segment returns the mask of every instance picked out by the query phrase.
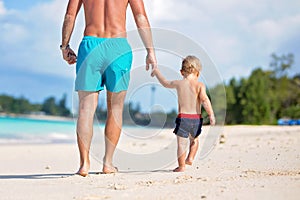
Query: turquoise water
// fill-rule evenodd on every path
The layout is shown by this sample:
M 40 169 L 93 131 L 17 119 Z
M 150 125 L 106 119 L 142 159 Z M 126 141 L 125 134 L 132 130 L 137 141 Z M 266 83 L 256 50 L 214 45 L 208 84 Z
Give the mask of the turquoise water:
M 8 117 L 0 116 L 0 145 L 9 144 L 24 144 L 28 143 L 30 144 L 34 143 L 38 144 L 51 143 L 76 143 L 76 119 L 68 121 L 60 121 L 37 119 L 17 117 Z M 132 139 L 144 140 L 149 139 L 159 134 L 162 129 L 154 128 L 143 127 L 135 125 L 136 126 L 123 126 L 123 141 L 129 138 Z M 104 133 L 104 124 L 100 124 L 95 121 L 94 128 L 94 139 L 98 141 L 102 141 Z
M 0 144 L 23 143 L 70 143 L 76 141 L 76 121 L 62 121 L 44 120 L 13 117 L 0 117 Z

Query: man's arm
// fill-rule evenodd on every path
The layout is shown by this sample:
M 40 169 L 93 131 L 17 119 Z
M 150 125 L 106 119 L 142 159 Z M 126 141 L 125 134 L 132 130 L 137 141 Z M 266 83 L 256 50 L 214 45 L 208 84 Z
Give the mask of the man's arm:
M 154 49 L 153 45 L 151 29 L 150 26 L 144 6 L 143 0 L 129 0 L 129 2 L 138 30 L 145 47 L 147 51 L 146 64 L 146 70 L 149 70 L 150 65 L 152 65 L 152 69 L 158 68 L 157 67 L 157 63 Z
M 73 31 L 76 18 L 79 11 L 81 7 L 82 3 L 82 1 L 80 0 L 69 0 L 69 1 L 64 19 L 62 30 L 62 39 L 61 48 L 64 60 L 65 60 L 70 64 L 74 64 L 76 61 L 76 55 L 73 50 L 69 47 L 69 42 Z
M 199 95 L 200 101 L 202 104 L 204 108 L 208 114 L 209 115 L 210 123 L 211 125 L 215 125 L 215 118 L 212 106 L 210 101 L 206 93 L 206 89 L 204 84 L 201 84 L 200 87 L 200 93 Z

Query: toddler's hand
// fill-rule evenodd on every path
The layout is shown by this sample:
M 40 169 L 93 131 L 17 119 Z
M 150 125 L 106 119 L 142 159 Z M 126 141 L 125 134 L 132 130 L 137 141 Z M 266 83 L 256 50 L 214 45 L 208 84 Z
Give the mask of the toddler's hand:
M 209 116 L 210 121 L 210 125 L 215 125 L 216 122 L 215 117 L 216 116 L 213 115 Z
M 158 68 L 157 67 L 153 69 L 151 73 L 152 78 L 153 77 L 157 75 L 156 74 L 158 73 Z

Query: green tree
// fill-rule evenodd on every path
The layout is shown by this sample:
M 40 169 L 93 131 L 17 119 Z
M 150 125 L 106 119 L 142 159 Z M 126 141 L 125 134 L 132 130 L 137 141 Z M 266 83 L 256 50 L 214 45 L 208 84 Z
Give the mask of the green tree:
M 58 113 L 59 113 L 56 105 L 55 98 L 53 97 L 48 97 L 44 102 L 42 106 L 42 111 L 46 113 L 48 115 L 58 115 Z
M 236 124 L 237 122 L 237 117 L 236 110 L 238 109 L 235 109 L 237 104 L 237 95 L 236 91 L 237 85 L 237 81 L 233 77 L 230 81 L 228 87 L 227 85 L 225 89 L 226 91 L 227 109 L 226 116 L 226 124 Z
M 15 99 L 7 95 L 1 95 L 0 98 L 0 111 L 3 112 L 10 112 L 12 111 L 12 107 L 14 100 Z
M 40 104 L 33 104 L 29 102 L 29 100 L 24 97 L 16 98 L 6 95 L 0 95 L 0 112 L 12 113 L 19 114 L 27 114 L 33 112 L 37 112 L 42 111 L 49 115 L 53 115 L 68 116 L 70 115 L 70 111 L 66 106 L 66 99 L 67 97 L 65 93 L 57 105 L 54 97 L 50 97 L 46 99 L 42 105 Z
M 280 101 L 280 109 L 278 109 L 277 116 L 279 118 L 285 117 L 294 118 L 300 118 L 299 112 L 300 112 L 300 84 L 300 78 L 296 76 L 292 78 L 291 79 L 284 76 L 279 79 L 277 83 L 277 88 L 278 98 Z
M 15 113 L 19 113 L 24 114 L 28 113 L 32 111 L 32 109 L 31 105 L 29 101 L 23 97 L 22 97 L 18 99 L 15 99 L 13 105 L 14 110 L 12 111 Z
M 246 104 L 247 100 L 246 100 L 247 98 L 246 93 L 247 95 L 247 91 L 246 87 L 248 80 L 244 78 L 243 77 L 240 81 L 240 83 L 236 86 L 235 90 L 236 98 L 236 104 L 234 108 L 235 119 L 236 119 L 237 124 L 241 124 L 246 122 L 248 120 L 246 119 L 245 119 L 243 114 L 244 105 Z
M 174 127 L 175 123 L 175 120 L 178 114 L 176 110 L 174 109 L 172 110 L 168 113 L 167 112 L 167 117 L 165 125 L 165 127 Z
M 286 117 L 291 117 L 291 118 L 295 117 L 294 113 L 298 113 L 297 108 L 299 105 L 299 87 L 300 89 L 299 82 L 299 77 L 296 76 L 292 78 L 289 78 L 286 73 L 287 70 L 291 68 L 294 63 L 294 55 L 290 53 L 286 55 L 277 56 L 277 55 L 273 53 L 271 63 L 270 61 L 270 66 L 273 70 L 273 74 L 275 75 L 272 79 L 272 90 L 275 94 L 271 103 L 272 107 L 272 113 L 274 116 L 274 120 L 279 118 Z
M 273 71 L 274 73 L 277 77 L 286 76 L 286 72 L 289 68 L 290 69 L 294 62 L 294 55 L 290 53 L 289 53 L 286 55 L 282 54 L 284 55 L 279 56 L 274 53 L 271 55 L 272 61 L 271 59 L 270 67 L 274 69 Z
M 217 85 L 211 89 L 209 89 L 205 90 L 209 93 L 209 95 L 214 112 L 216 119 L 216 123 L 219 124 L 223 124 L 225 123 L 226 109 L 226 101 L 227 103 L 226 95 L 226 91 L 223 84 L 219 84 Z M 203 109 L 202 109 L 203 111 L 205 110 Z
M 243 89 L 245 97 L 242 101 L 243 108 L 242 113 L 242 115 L 244 119 L 247 124 L 263 124 L 270 123 L 270 108 L 269 89 L 270 85 L 269 80 L 269 74 L 263 71 L 260 68 L 253 71 L 249 79 L 245 85 L 243 85 Z
M 5 112 L 19 114 L 23 114 L 31 112 L 33 108 L 28 100 L 25 98 L 24 97 L 16 98 L 6 95 L 1 95 L 0 98 L 0 112 Z
M 70 115 L 70 111 L 69 110 L 66 106 L 67 96 L 65 93 L 62 98 L 59 102 L 58 106 L 57 110 L 58 108 L 58 113 L 60 116 L 64 116 L 66 117 Z

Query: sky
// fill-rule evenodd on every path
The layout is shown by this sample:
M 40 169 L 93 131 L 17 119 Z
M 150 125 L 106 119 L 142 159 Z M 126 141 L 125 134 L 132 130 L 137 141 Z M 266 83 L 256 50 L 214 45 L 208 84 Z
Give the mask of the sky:
M 175 37 L 166 36 L 160 39 L 176 44 L 181 37 L 189 43 L 182 49 L 188 49 L 190 42 L 199 46 L 204 50 L 216 70 L 217 78 L 226 83 L 233 77 L 238 78 L 250 76 L 252 70 L 258 67 L 268 70 L 272 52 L 278 55 L 293 53 L 295 57 L 295 62 L 292 68 L 288 72 L 290 76 L 300 73 L 300 0 L 294 0 L 228 0 L 224 1 L 216 0 L 187 0 L 183 1 L 165 0 L 145 0 L 146 10 L 152 27 L 158 30 L 164 30 Z M 24 97 L 35 103 L 42 103 L 48 96 L 55 96 L 58 100 L 65 92 L 68 97 L 68 103 L 71 108 L 77 94 L 73 92 L 75 72 L 74 67 L 67 65 L 62 59 L 59 47 L 61 40 L 61 28 L 68 0 L 32 0 L 28 1 L 10 0 L 0 0 L 0 94 L 12 95 L 16 97 Z M 158 55 L 158 65 L 173 65 L 176 71 L 180 64 L 179 56 L 171 53 L 173 46 L 169 44 L 170 48 Z M 77 51 L 78 46 L 82 37 L 84 26 L 83 12 L 81 11 L 78 17 L 70 45 Z M 150 104 L 151 86 L 144 85 L 133 92 L 138 97 L 131 97 L 138 102 L 142 101 L 142 106 Z M 134 32 L 136 28 L 129 8 L 128 11 L 127 30 Z M 137 52 L 135 58 L 135 66 L 142 67 L 145 55 L 141 52 Z M 171 102 L 160 100 L 156 103 L 167 104 L 168 108 L 176 106 L 175 98 Z M 203 71 L 203 81 L 212 82 L 214 78 L 207 75 L 208 71 Z M 173 93 L 168 91 L 164 92 L 161 88 L 157 88 L 156 95 L 167 93 L 171 95 L 170 100 L 174 97 Z M 132 78 L 137 79 L 144 76 L 140 70 L 135 70 Z M 105 95 L 101 95 L 99 100 L 103 100 Z M 175 75 L 169 78 L 179 78 Z M 147 80 L 152 81 L 147 75 Z M 155 34 L 160 31 L 154 31 Z

